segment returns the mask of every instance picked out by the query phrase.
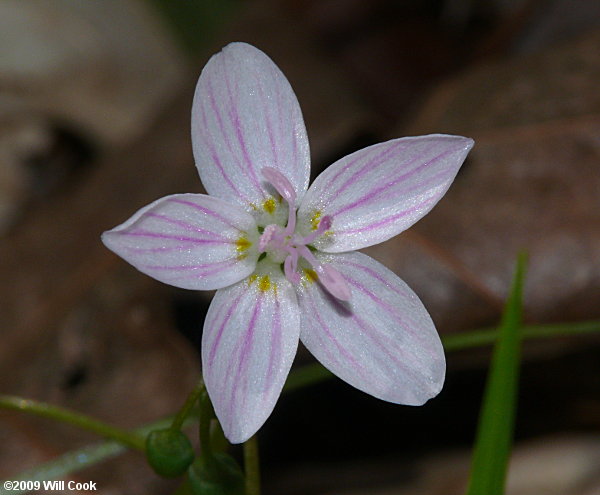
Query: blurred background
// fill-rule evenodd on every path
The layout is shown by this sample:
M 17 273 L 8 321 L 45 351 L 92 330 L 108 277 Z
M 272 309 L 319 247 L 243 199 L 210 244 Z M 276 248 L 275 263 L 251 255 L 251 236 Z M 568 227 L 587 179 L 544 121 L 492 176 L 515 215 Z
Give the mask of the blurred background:
M 477 143 L 448 194 L 426 218 L 397 238 L 365 251 L 400 275 L 422 299 L 443 335 L 497 324 L 518 250 L 528 249 L 530 260 L 525 302 L 527 323 L 574 322 L 600 319 L 600 3 L 587 0 L 105 0 L 0 0 L 0 391 L 70 407 L 127 428 L 167 415 L 178 408 L 199 377 L 199 345 L 204 315 L 212 295 L 174 289 L 147 278 L 103 248 L 99 236 L 154 199 L 175 192 L 203 192 L 193 161 L 188 128 L 194 83 L 209 56 L 231 41 L 246 41 L 265 51 L 286 74 L 297 94 L 305 116 L 315 175 L 336 159 L 365 146 L 396 137 L 438 132 L 471 136 Z M 440 396 L 421 408 L 393 406 L 367 396 L 336 379 L 283 396 L 260 435 L 265 495 L 454 495 L 464 489 L 490 349 L 448 353 L 448 381 Z M 525 344 L 514 456 L 508 492 L 512 495 L 600 495 L 600 337 L 591 335 L 530 342 Z M 97 438 L 66 426 L 0 411 L 0 478 L 6 478 Z M 156 477 L 138 454 L 128 454 L 72 476 L 77 481 L 96 480 L 101 494 L 169 494 L 177 484 Z M 311 356 L 301 348 L 295 365 L 311 362 Z

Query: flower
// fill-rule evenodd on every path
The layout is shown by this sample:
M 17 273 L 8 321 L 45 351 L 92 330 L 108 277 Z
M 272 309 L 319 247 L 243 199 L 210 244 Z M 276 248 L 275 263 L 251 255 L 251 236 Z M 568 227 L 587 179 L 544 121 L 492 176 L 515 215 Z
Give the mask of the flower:
M 271 414 L 291 367 L 300 340 L 321 363 L 346 382 L 378 398 L 398 404 L 421 405 L 440 391 L 445 377 L 445 360 L 442 345 L 431 318 L 418 298 L 402 280 L 371 257 L 352 251 L 385 241 L 411 226 L 434 206 L 447 190 L 474 142 L 461 136 L 435 135 L 395 139 L 362 149 L 332 164 L 308 188 L 310 167 L 308 140 L 299 104 L 285 76 L 263 52 L 245 43 L 232 43 L 211 58 L 201 73 L 196 89 L 192 110 L 192 144 L 199 175 L 209 194 L 175 194 L 158 200 L 136 212 L 127 222 L 103 234 L 104 244 L 141 271 L 158 280 L 184 289 L 205 290 L 218 289 L 207 313 L 202 340 L 203 375 L 214 409 L 228 439 L 233 443 L 243 442 L 255 433 Z

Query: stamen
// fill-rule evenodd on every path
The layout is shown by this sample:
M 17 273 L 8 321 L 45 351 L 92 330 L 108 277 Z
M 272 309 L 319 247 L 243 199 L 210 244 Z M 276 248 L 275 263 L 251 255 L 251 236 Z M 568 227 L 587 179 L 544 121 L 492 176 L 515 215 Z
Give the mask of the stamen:
M 268 248 L 276 260 L 282 254 L 285 276 L 291 283 L 299 283 L 301 278 L 297 271 L 299 256 L 304 257 L 313 267 L 317 274 L 322 285 L 335 297 L 341 300 L 348 301 L 351 297 L 351 292 L 349 287 L 341 273 L 329 265 L 321 264 L 306 246 L 332 227 L 332 216 L 324 216 L 319 223 L 318 228 L 305 237 L 294 234 L 296 225 L 296 209 L 295 202 L 297 197 L 294 188 L 288 179 L 277 170 L 271 167 L 264 167 L 261 171 L 265 179 L 269 182 L 288 204 L 288 222 L 284 230 L 276 224 L 266 225 L 259 241 L 259 252 L 265 252 Z
M 294 250 L 290 250 L 290 255 L 285 259 L 284 266 L 284 272 L 287 279 L 294 283 L 300 283 L 300 276 L 297 271 L 298 254 L 297 250 L 293 249 Z
M 265 252 L 268 246 L 273 239 L 279 228 L 277 225 L 271 224 L 265 227 L 263 233 L 259 239 L 259 244 L 258 249 L 259 253 Z
M 351 292 L 349 287 L 341 273 L 329 265 L 322 265 L 322 271 L 318 271 L 319 279 L 321 282 L 330 293 L 337 298 L 344 301 L 349 301 L 351 298 Z
M 296 197 L 296 193 L 292 185 L 286 177 L 277 170 L 271 167 L 264 167 L 261 171 L 265 178 L 288 203 L 288 223 L 284 232 L 284 235 L 290 235 L 294 232 L 296 224 L 296 210 L 295 205 Z
M 318 237 L 324 233 L 331 228 L 332 222 L 332 217 L 328 215 L 322 218 L 318 226 L 317 230 L 313 231 L 307 236 L 302 239 L 302 244 L 309 244 L 315 240 Z
M 261 171 L 265 178 L 288 203 L 294 204 L 296 200 L 296 194 L 292 185 L 286 177 L 277 170 L 271 167 L 264 167 Z
M 313 267 L 319 276 L 319 280 L 326 289 L 335 297 L 341 300 L 347 301 L 351 299 L 351 291 L 349 287 L 340 272 L 329 265 L 321 264 L 306 246 L 298 246 L 298 251 Z

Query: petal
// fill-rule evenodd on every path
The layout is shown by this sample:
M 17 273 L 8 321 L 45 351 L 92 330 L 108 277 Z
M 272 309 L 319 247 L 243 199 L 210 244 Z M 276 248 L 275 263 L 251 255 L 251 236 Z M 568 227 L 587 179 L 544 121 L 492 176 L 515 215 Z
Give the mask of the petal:
M 419 299 L 402 280 L 384 266 L 362 253 L 346 253 L 337 255 L 317 255 L 321 262 L 328 263 L 341 273 L 352 290 L 351 301 L 343 302 L 330 295 L 319 283 L 310 282 L 310 277 L 304 278 L 304 288 L 298 291 L 298 301 L 302 317 L 301 341 L 320 362 L 338 376 L 355 387 L 376 397 L 390 402 L 409 405 L 420 405 L 439 393 L 444 382 L 445 362 L 443 348 L 432 321 Z
M 258 430 L 270 415 L 280 394 L 296 353 L 299 335 L 299 314 L 295 292 L 291 285 L 282 275 L 278 266 L 274 266 L 274 270 L 254 275 L 248 280 L 218 291 L 210 306 L 205 322 L 202 344 L 203 377 L 217 416 L 229 441 L 233 443 L 243 443 Z
M 332 216 L 332 226 L 329 235 L 320 237 L 314 245 L 323 252 L 340 252 L 358 249 L 382 242 L 405 230 L 426 214 L 442 197 L 452 182 L 473 144 L 471 139 L 458 136 L 440 135 L 425 136 L 397 139 L 371 146 L 356 152 L 338 161 L 326 169 L 314 182 L 307 193 L 298 214 L 301 227 L 307 234 L 315 225 L 317 219 L 327 215 Z
M 275 191 L 267 183 L 261 173 L 263 167 L 272 167 L 282 173 L 293 185 L 299 198 L 303 196 L 308 186 L 310 167 L 309 147 L 302 114 L 296 96 L 284 75 L 264 53 L 250 45 L 243 43 L 232 43 L 211 58 L 203 70 L 196 88 L 192 110 L 192 139 L 194 155 L 201 179 L 207 191 L 212 195 L 235 202 L 249 210 L 258 208 L 275 195 Z
M 243 210 L 220 199 L 200 194 L 178 194 L 162 198 L 141 209 L 123 224 L 103 234 L 102 239 L 106 246 L 144 273 L 164 283 L 187 289 L 210 290 L 228 286 L 250 275 L 255 269 L 258 253 L 256 248 L 258 233 L 254 218 Z

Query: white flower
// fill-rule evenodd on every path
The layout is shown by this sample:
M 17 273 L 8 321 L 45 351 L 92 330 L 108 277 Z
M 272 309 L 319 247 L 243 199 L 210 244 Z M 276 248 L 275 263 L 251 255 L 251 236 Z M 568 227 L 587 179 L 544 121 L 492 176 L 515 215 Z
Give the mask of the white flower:
M 126 222 L 103 235 L 104 244 L 146 274 L 171 285 L 194 290 L 218 289 L 206 317 L 202 345 L 203 376 L 217 415 L 228 439 L 235 444 L 246 440 L 258 430 L 271 413 L 280 394 L 295 355 L 299 339 L 332 372 L 355 387 L 381 399 L 399 404 L 420 405 L 438 393 L 443 385 L 445 370 L 444 352 L 435 327 L 419 299 L 400 278 L 370 257 L 352 251 L 385 241 L 408 228 L 430 210 L 446 192 L 474 142 L 460 136 L 436 135 L 391 140 L 360 150 L 330 165 L 308 189 L 310 166 L 309 147 L 301 111 L 295 95 L 284 75 L 264 53 L 245 43 L 233 43 L 209 60 L 198 81 L 192 111 L 192 140 L 195 159 L 202 182 L 209 194 L 176 194 L 158 200 L 137 212 Z

